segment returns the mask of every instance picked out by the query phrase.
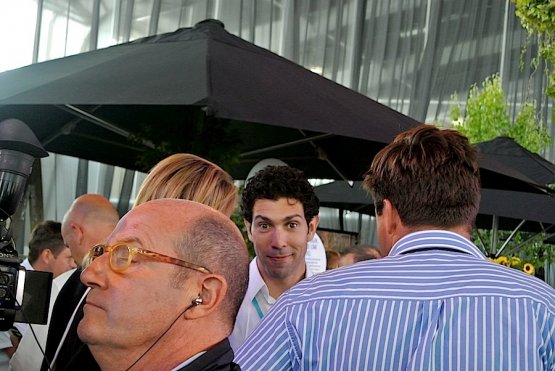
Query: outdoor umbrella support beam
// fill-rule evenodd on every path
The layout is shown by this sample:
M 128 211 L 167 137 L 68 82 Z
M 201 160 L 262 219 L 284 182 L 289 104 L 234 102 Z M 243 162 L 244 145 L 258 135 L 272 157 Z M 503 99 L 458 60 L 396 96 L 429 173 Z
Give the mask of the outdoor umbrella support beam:
M 330 137 L 335 136 L 334 134 L 329 134 L 329 133 L 306 138 L 279 144 L 246 152 L 240 154 L 240 157 L 246 157 L 252 155 L 258 154 L 274 150 L 284 148 L 301 144 Z
M 526 221 L 526 219 L 523 219 L 518 225 L 511 233 L 507 239 L 505 241 L 501 247 L 497 252 L 495 255 L 496 258 L 500 256 L 500 255 L 514 236 Z
M 520 248 L 520 247 L 525 245 L 538 236 L 541 233 L 536 233 L 536 234 L 526 240 L 522 242 L 518 245 L 512 248 L 512 249 L 508 251 L 511 252 Z M 545 232 L 553 227 L 555 225 L 551 225 L 545 229 L 544 232 Z M 546 237 L 549 238 L 555 236 L 555 233 L 551 233 L 551 234 Z
M 112 132 L 113 132 L 126 138 L 131 138 L 131 133 L 115 125 L 92 114 L 79 108 L 69 104 L 65 104 L 63 105 L 58 105 L 57 107 L 78 117 Z M 152 149 L 156 147 L 149 141 L 143 140 L 142 143 L 146 146 Z
M 318 155 L 318 158 L 325 161 L 340 177 L 342 180 L 346 181 L 348 185 L 352 188 L 354 183 L 351 181 L 347 179 L 347 178 L 329 159 L 326 152 L 312 141 L 308 143 L 314 148 Z M 302 135 L 306 137 L 306 135 L 304 131 L 300 129 L 299 130 Z
M 486 250 L 486 245 L 483 238 L 478 229 L 476 229 L 476 233 L 479 241 L 480 241 L 480 246 L 478 246 L 485 255 L 488 255 L 487 248 Z
M 492 232 L 491 239 L 490 254 L 495 254 L 497 249 L 497 234 L 498 230 L 499 218 L 497 215 L 493 215 L 492 220 Z
M 353 182 L 348 179 L 328 158 L 324 150 L 316 145 L 314 142 L 315 141 L 335 136 L 336 135 L 330 133 L 307 137 L 303 130 L 299 129 L 299 132 L 306 137 L 306 138 L 288 142 L 277 145 L 271 146 L 250 151 L 246 152 L 240 154 L 240 157 L 246 157 L 251 155 L 258 154 L 266 152 L 273 150 L 280 149 L 301 144 L 306 143 L 311 144 L 318 154 L 318 158 L 324 161 L 339 175 L 341 179 L 347 182 L 352 189 Z

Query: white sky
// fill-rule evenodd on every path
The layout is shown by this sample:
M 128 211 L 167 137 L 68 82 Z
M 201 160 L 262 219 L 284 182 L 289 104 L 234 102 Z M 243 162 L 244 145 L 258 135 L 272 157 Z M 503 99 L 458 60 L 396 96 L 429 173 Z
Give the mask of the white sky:
M 32 63 L 32 57 L 33 43 L 35 31 L 36 12 L 37 6 L 35 0 L 0 0 L 0 71 L 15 68 Z

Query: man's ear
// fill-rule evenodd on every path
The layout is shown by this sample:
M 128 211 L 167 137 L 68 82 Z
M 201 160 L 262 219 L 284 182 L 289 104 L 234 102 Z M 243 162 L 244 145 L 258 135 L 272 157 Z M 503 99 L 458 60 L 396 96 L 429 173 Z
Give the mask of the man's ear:
M 308 225 L 308 237 L 307 241 L 311 241 L 313 238 L 315 234 L 320 220 L 319 215 L 317 215 L 313 217 Z
M 80 225 L 75 223 L 72 223 L 71 226 L 72 231 L 76 242 L 80 245 L 81 245 L 83 241 L 84 235 L 83 231 Z
M 382 214 L 381 217 L 384 224 L 384 231 L 390 236 L 395 229 L 397 224 L 395 215 L 397 214 L 396 210 L 393 205 L 388 199 L 384 199 L 383 202 Z
M 226 279 L 223 276 L 215 274 L 210 274 L 203 277 L 198 295 L 201 299 L 192 308 L 184 313 L 186 319 L 197 319 L 208 315 L 216 310 L 221 304 L 224 299 L 228 286 Z M 191 301 L 192 305 L 197 298 L 192 298 Z
M 248 237 L 251 242 L 253 242 L 253 236 L 252 238 L 251 228 L 252 224 L 248 221 L 245 219 L 243 219 L 245 226 L 247 230 Z
M 49 265 L 52 259 L 54 259 L 54 255 L 52 251 L 50 249 L 44 248 L 46 249 L 43 249 L 39 257 L 38 258 L 40 261 L 46 265 Z
M 383 221 L 384 225 L 384 230 L 388 237 L 392 241 L 392 245 L 399 239 L 400 235 L 404 233 L 404 226 L 402 222 L 399 214 L 394 205 L 388 199 L 384 199 L 383 204 L 384 204 L 381 217 Z

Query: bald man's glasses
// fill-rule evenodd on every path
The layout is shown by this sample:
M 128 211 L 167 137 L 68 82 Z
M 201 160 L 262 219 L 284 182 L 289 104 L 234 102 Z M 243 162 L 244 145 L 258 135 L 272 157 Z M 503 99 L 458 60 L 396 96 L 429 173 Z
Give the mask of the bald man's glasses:
M 172 264 L 209 274 L 212 273 L 207 268 L 179 259 L 151 251 L 130 246 L 125 243 L 118 243 L 110 246 L 100 244 L 93 247 L 89 252 L 86 262 L 85 267 L 97 258 L 101 256 L 105 253 L 109 253 L 109 263 L 112 270 L 116 272 L 123 272 L 129 267 L 135 255 L 139 254 L 151 259 L 161 262 Z

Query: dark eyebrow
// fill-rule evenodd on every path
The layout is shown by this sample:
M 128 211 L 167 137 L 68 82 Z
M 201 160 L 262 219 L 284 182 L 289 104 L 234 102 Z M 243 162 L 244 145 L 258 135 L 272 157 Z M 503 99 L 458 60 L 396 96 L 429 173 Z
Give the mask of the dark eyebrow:
M 304 217 L 303 215 L 295 214 L 293 215 L 287 216 L 284 220 L 284 221 L 291 220 L 297 218 L 303 219 Z
M 294 215 L 289 215 L 282 219 L 281 222 L 287 222 L 292 220 L 293 219 L 297 218 L 301 218 L 305 217 L 299 214 L 292 214 Z M 266 222 L 271 222 L 273 221 L 269 218 L 265 216 L 261 215 L 256 215 L 258 216 L 255 216 L 254 220 L 259 220 L 259 219 Z

